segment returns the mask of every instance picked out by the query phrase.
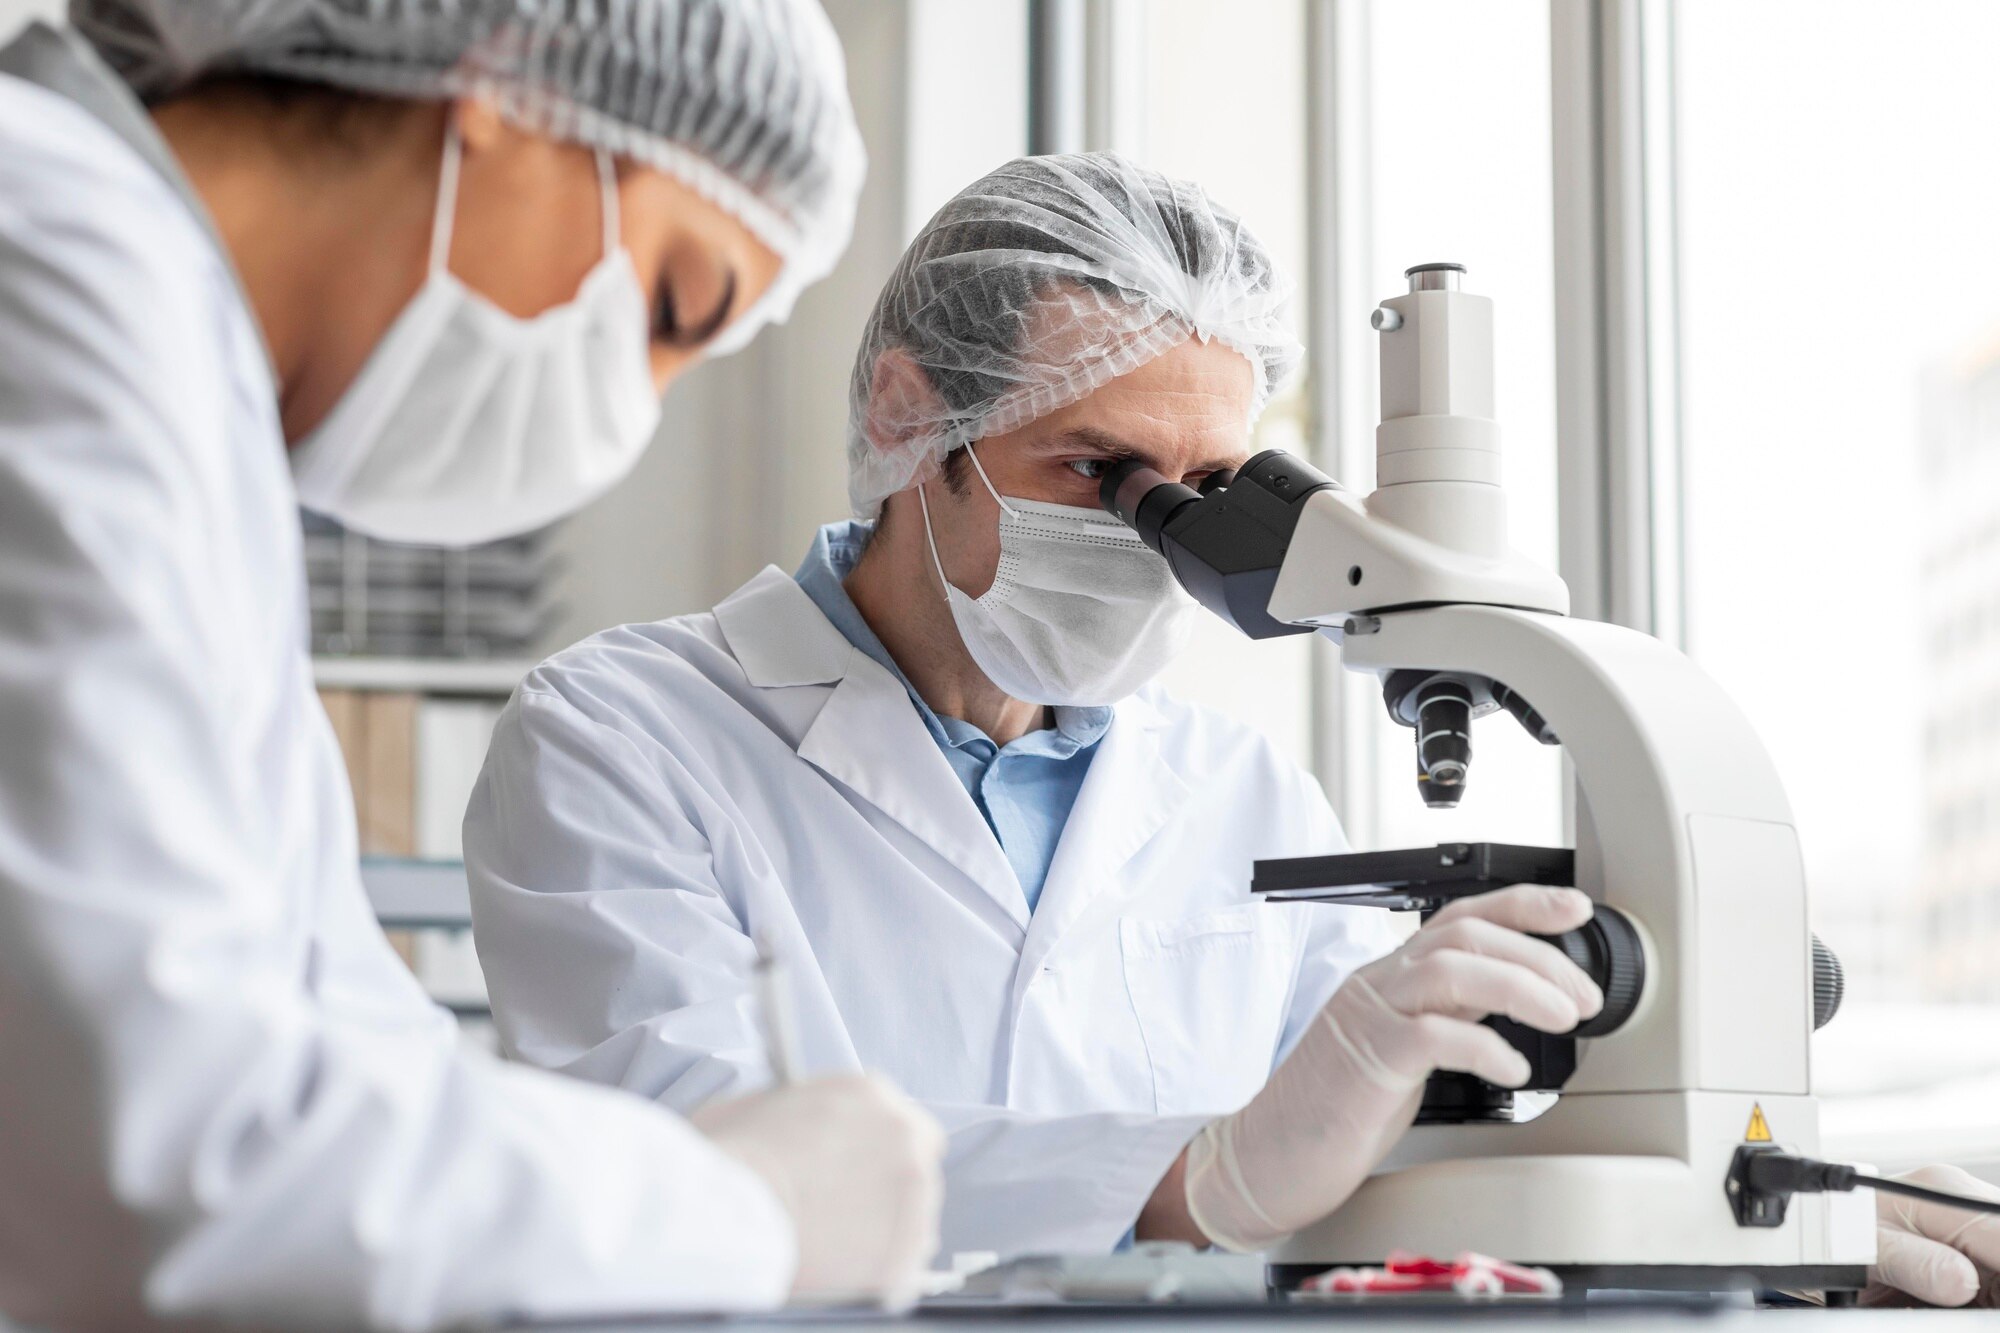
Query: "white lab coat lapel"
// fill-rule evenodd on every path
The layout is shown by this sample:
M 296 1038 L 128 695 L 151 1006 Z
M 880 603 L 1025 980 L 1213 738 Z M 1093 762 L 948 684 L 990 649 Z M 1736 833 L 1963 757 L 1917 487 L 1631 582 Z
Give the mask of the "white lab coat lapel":
M 1014 1004 L 1018 1014 L 1024 989 L 1067 932 L 1089 909 L 1110 910 L 1117 901 L 1106 896 L 1117 886 L 1119 899 L 1130 894 L 1132 886 L 1119 883 L 1119 871 L 1163 828 L 1180 815 L 1193 789 L 1163 754 L 1159 733 L 1163 720 L 1150 702 L 1136 695 L 1120 703 L 1092 763 L 1060 839 L 1030 927 L 1016 981 Z
M 998 841 L 938 747 L 900 681 L 841 634 L 790 576 L 771 566 L 716 610 L 729 644 L 753 685 L 770 688 L 831 683 L 832 693 L 796 746 L 799 756 L 870 803 L 957 868 L 991 900 L 1017 941 L 1029 926 L 1025 896 Z
M 800 744 L 799 755 L 870 802 L 970 878 L 992 899 L 1017 932 L 1028 929 L 1028 910 L 1023 890 L 995 836 L 920 718 L 903 685 L 862 651 L 853 648 L 848 671 Z

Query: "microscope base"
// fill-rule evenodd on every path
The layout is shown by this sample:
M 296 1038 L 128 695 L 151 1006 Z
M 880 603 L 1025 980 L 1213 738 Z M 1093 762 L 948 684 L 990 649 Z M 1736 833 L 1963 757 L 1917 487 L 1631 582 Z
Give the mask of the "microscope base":
M 1275 1273 L 1307 1274 L 1336 1266 L 1373 1266 L 1398 1249 L 1447 1260 L 1468 1251 L 1575 1275 L 1587 1286 L 1661 1290 L 1857 1286 L 1875 1255 L 1875 1205 L 1871 1193 L 1803 1194 L 1793 1197 L 1779 1226 L 1738 1226 L 1724 1185 L 1753 1106 L 1798 1152 L 1817 1150 L 1817 1108 L 1811 1098 L 1684 1093 L 1564 1096 L 1538 1119 L 1517 1125 L 1416 1126 L 1375 1176 L 1363 1183 L 1337 1211 L 1274 1245 L 1265 1256 Z M 1616 1141 L 1651 1147 L 1654 1152 L 1615 1151 Z

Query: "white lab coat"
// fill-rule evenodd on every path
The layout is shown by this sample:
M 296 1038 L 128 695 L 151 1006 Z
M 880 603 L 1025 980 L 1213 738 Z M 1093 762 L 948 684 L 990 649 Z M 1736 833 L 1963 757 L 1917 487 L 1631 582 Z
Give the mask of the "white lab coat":
M 1341 849 L 1341 832 L 1315 781 L 1248 729 L 1150 689 L 1120 704 L 1078 796 L 1033 917 L 1003 851 L 894 676 L 842 637 L 790 576 L 770 567 L 709 614 L 605 631 L 531 672 L 502 717 L 467 815 L 465 840 L 478 944 L 503 1039 L 522 1059 L 689 1107 L 767 1082 L 751 980 L 757 934 L 788 960 L 807 1067 L 882 1071 L 932 1109 L 950 1130 L 943 1244 L 949 1250 L 1105 1251 L 1127 1231 L 1152 1189 L 1200 1124 L 1247 1101 L 1350 968 L 1390 947 L 1381 912 L 1250 901 L 1253 859 Z
M 183 194 L 141 114 L 96 64 L 46 28 L 27 39 L 46 81 L 0 75 L 0 1322 L 131 1328 L 166 1315 L 297 1325 L 426 1327 L 520 1311 L 554 1314 L 776 1302 L 790 1282 L 791 1226 L 767 1187 L 676 1119 L 644 1101 L 461 1052 L 450 1017 L 430 1004 L 381 936 L 361 890 L 345 771 L 303 652 L 304 580 L 296 512 L 265 354 L 228 264 Z M 93 112 L 47 84 L 78 86 L 105 104 Z

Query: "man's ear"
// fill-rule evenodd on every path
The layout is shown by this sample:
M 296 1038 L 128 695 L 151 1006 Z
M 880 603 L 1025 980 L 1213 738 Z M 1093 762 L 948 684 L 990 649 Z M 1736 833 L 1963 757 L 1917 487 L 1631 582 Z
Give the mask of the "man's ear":
M 863 413 L 863 435 L 877 451 L 886 455 L 906 454 L 927 448 L 945 417 L 944 404 L 926 372 L 904 348 L 891 346 L 879 352 L 872 372 L 868 400 Z

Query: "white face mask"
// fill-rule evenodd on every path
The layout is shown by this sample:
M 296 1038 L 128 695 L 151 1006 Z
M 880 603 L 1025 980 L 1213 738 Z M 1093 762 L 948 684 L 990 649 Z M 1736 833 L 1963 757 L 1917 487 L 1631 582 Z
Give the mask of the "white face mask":
M 1178 586 L 1165 560 L 1119 519 L 1103 511 L 1000 497 L 968 446 L 975 470 L 999 506 L 1000 559 L 992 588 L 975 600 L 946 580 L 937 552 L 923 488 L 918 489 L 931 554 L 962 640 L 975 663 L 997 687 L 1021 701 L 1054 705 L 1104 705 L 1128 697 L 1184 649 L 1200 606 Z
M 604 252 L 572 300 L 526 320 L 506 313 L 450 275 L 447 265 L 461 148 L 455 127 L 446 136 L 427 281 L 399 315 L 327 418 L 293 452 L 292 465 L 300 503 L 362 533 L 389 540 L 464 546 L 531 531 L 583 506 L 619 480 L 635 463 L 657 426 L 661 402 L 650 375 L 647 303 L 629 256 L 619 243 L 617 180 L 608 156 L 598 153 Z

